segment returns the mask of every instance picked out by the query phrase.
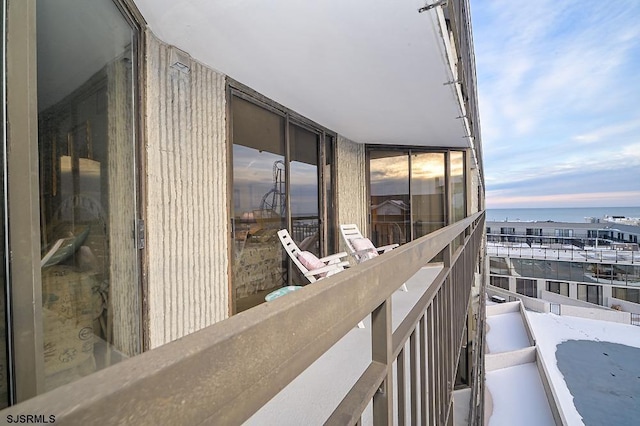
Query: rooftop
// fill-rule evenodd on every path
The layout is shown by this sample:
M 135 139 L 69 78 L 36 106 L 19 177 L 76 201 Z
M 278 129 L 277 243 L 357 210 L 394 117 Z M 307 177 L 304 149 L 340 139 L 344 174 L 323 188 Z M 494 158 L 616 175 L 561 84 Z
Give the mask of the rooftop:
M 632 424 L 640 414 L 640 407 L 636 399 L 640 391 L 640 370 L 636 361 L 640 355 L 640 327 L 615 322 L 536 312 L 520 308 L 520 301 L 487 307 L 487 338 L 488 347 L 486 380 L 487 386 L 486 412 L 489 425 L 513 424 L 528 425 L 554 424 L 554 415 L 565 424 Z

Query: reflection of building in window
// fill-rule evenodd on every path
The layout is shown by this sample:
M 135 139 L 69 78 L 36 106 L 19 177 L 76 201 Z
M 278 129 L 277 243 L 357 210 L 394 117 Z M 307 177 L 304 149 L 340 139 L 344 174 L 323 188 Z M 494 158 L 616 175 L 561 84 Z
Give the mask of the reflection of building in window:
M 408 205 L 403 200 L 391 199 L 376 205 L 371 206 L 373 227 L 372 234 L 376 245 L 394 244 L 395 243 L 402 244 L 407 242 L 405 233 L 403 231 L 404 225 L 409 222 L 409 218 L 410 210 Z

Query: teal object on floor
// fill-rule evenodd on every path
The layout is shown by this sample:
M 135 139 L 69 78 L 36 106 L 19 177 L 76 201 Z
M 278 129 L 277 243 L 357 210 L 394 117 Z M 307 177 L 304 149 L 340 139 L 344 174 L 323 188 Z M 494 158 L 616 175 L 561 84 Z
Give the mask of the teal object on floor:
M 265 301 L 267 301 L 268 302 L 285 295 L 300 289 L 303 287 L 301 286 L 287 286 L 282 288 L 281 288 L 270 293 L 265 296 Z

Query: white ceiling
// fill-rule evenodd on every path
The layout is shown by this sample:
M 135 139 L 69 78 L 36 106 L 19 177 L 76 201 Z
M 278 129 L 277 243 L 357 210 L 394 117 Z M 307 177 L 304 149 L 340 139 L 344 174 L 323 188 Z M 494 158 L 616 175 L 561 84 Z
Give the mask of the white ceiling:
M 439 32 L 435 10 L 417 13 L 425 0 L 317 0 L 313 1 L 281 0 L 134 0 L 152 30 L 160 39 L 189 53 L 195 59 L 223 73 L 308 118 L 352 140 L 363 143 L 464 147 L 468 145 L 462 115 L 454 85 L 443 84 L 453 79 L 445 57 L 444 42 Z

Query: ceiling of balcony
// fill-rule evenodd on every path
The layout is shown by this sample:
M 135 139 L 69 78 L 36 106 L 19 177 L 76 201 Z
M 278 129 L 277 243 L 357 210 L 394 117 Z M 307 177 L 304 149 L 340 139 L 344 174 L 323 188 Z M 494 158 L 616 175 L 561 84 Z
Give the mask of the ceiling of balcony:
M 352 140 L 364 143 L 461 147 L 468 146 L 466 134 L 454 85 L 444 85 L 452 79 L 434 10 L 418 14 L 425 1 L 369 0 L 298 1 L 288 0 L 251 1 L 231 0 L 134 0 L 152 30 L 161 40 L 187 52 L 195 59 L 223 73 L 287 107 Z

